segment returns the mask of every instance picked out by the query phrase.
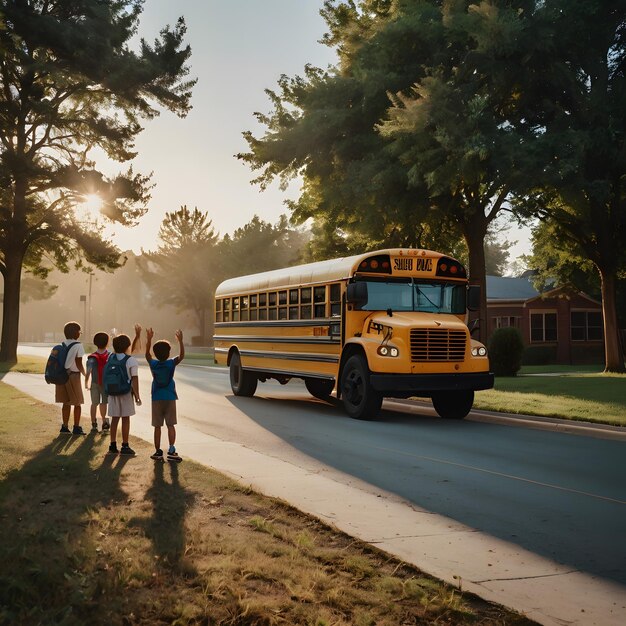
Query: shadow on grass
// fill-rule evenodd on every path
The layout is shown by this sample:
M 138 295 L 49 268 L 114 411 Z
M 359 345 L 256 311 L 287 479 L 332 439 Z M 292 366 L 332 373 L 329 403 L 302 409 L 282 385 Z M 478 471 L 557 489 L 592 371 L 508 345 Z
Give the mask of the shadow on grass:
M 151 517 L 147 519 L 133 520 L 132 524 L 142 527 L 147 537 L 152 541 L 155 555 L 161 562 L 163 566 L 170 566 L 176 571 L 185 571 L 189 574 L 189 565 L 183 561 L 186 547 L 185 515 L 188 507 L 193 503 L 195 496 L 180 485 L 179 478 L 179 466 L 173 463 L 155 462 L 154 467 L 154 477 L 152 485 L 145 495 L 145 500 L 151 502 L 153 509 Z M 169 482 L 165 475 L 169 473 Z
M 156 468 L 154 480 L 145 497 L 155 505 L 142 521 L 147 537 L 137 532 L 135 520 L 138 511 L 146 511 L 143 496 L 149 474 L 138 465 L 123 472 L 127 463 L 143 463 L 140 459 L 105 454 L 96 433 L 82 437 L 61 435 L 30 457 L 24 464 L 8 473 L 0 486 L 0 624 L 50 624 L 67 625 L 111 623 L 124 623 L 124 617 L 150 603 L 150 598 L 144 594 L 129 592 L 129 588 L 151 584 L 145 564 L 154 562 L 156 556 L 172 564 L 180 559 L 185 549 L 184 517 L 187 503 L 191 497 L 179 483 L 177 467 L 171 466 L 171 483 L 163 479 L 164 467 Z M 150 554 L 146 539 L 153 544 L 154 555 Z M 22 450 L 15 450 L 18 462 Z M 123 489 L 128 485 L 133 496 Z

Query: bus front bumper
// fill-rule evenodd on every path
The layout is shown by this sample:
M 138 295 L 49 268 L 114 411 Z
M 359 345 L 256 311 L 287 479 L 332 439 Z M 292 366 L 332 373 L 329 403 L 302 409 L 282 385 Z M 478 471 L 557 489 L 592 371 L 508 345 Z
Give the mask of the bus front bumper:
M 397 392 L 400 396 L 412 393 L 423 393 L 427 395 L 433 392 L 460 390 L 481 390 L 494 388 L 494 374 L 490 372 L 478 372 L 476 373 L 441 374 L 384 374 L 370 373 L 370 383 L 374 389 L 386 395 L 392 396 Z

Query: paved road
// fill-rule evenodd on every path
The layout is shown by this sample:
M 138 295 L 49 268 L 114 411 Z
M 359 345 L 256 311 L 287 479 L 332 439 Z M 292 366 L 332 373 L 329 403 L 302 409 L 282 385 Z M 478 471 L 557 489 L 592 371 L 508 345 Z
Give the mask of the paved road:
M 610 602 L 615 600 L 614 589 L 623 590 L 620 611 L 626 600 L 626 442 L 473 421 L 448 421 L 437 418 L 430 407 L 386 402 L 379 420 L 370 422 L 350 420 L 336 403 L 324 403 L 311 398 L 302 384 L 294 380 L 284 387 L 276 383 L 260 384 L 255 398 L 236 398 L 231 394 L 226 370 L 216 368 L 180 367 L 177 372 L 181 425 L 227 442 L 234 442 L 267 457 L 273 457 L 311 473 L 325 474 L 334 480 L 386 498 L 392 496 L 409 503 L 415 510 L 435 513 L 461 526 L 520 548 L 522 554 L 529 553 L 560 565 L 561 571 L 590 575 L 594 579 L 614 585 Z M 143 398 L 149 398 L 147 372 L 141 371 Z
M 255 398 L 236 398 L 230 394 L 226 373 L 181 367 L 177 375 L 181 398 L 181 412 L 193 417 L 196 427 L 204 432 L 313 469 L 327 466 L 397 495 L 417 505 L 576 569 L 626 584 L 626 446 L 624 442 L 467 421 L 446 421 L 432 415 L 431 410 L 386 404 L 379 421 L 367 422 L 349 419 L 338 405 L 330 405 L 311 399 L 304 386 L 293 381 L 288 385 L 260 384 Z

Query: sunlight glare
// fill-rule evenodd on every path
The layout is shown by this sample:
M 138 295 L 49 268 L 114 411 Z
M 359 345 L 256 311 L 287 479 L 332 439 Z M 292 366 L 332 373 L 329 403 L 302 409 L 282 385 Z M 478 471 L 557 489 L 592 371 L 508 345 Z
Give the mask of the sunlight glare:
M 95 194 L 87 194 L 83 203 L 81 203 L 81 208 L 82 208 L 93 217 L 99 217 L 103 206 L 103 200 L 99 195 Z

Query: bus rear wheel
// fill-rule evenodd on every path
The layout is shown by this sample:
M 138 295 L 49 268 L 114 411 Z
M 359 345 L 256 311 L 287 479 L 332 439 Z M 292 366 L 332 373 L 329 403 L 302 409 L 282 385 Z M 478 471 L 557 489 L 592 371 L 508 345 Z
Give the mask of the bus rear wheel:
M 327 400 L 330 396 L 334 387 L 334 380 L 311 378 L 306 378 L 304 382 L 306 387 L 310 394 L 316 398 L 323 400 Z
M 351 418 L 367 420 L 375 418 L 379 413 L 382 403 L 382 394 L 373 389 L 369 381 L 369 369 L 364 358 L 359 355 L 353 355 L 345 363 L 341 377 L 341 394 L 345 410 Z
M 433 394 L 432 399 L 433 405 L 436 411 L 442 418 L 453 419 L 461 419 L 465 418 L 472 408 L 474 399 L 474 390 L 467 391 L 449 391 L 436 394 Z
M 258 380 L 256 376 L 242 367 L 240 354 L 236 352 L 231 356 L 230 367 L 230 378 L 231 388 L 235 396 L 241 396 L 248 397 L 253 396 L 257 388 Z

